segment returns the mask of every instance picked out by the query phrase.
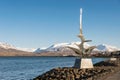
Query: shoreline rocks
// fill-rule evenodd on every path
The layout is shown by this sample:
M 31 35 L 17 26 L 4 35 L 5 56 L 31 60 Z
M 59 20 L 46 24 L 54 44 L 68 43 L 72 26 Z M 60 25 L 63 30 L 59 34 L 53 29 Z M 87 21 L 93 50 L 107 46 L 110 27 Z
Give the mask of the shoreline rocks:
M 111 60 L 107 61 L 102 61 L 98 63 L 94 64 L 94 68 L 90 69 L 79 69 L 70 67 L 56 68 L 53 69 L 47 72 L 42 74 L 32 80 L 97 80 L 103 78 L 103 76 L 105 76 L 111 73 L 114 73 L 120 70 L 120 58 L 119 58 L 115 61 L 109 61 Z

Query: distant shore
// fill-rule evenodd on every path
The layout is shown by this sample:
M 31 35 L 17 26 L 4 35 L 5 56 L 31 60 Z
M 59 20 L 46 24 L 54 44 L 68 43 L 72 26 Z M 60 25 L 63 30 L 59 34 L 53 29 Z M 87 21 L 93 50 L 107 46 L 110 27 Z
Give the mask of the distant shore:
M 115 61 L 108 60 L 106 61 L 102 61 L 98 63 L 94 64 L 94 68 L 92 69 L 78 69 L 70 67 L 59 68 L 55 68 L 41 75 L 40 75 L 33 79 L 34 80 L 85 80 L 83 79 L 88 80 L 105 80 L 110 76 L 111 76 L 119 71 L 120 71 L 120 58 L 116 58 L 118 59 Z

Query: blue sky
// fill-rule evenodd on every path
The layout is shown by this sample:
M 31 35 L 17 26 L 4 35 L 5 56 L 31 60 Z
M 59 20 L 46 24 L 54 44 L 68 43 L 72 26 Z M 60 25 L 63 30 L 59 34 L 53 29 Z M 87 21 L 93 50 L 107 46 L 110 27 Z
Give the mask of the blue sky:
M 95 45 L 104 43 L 105 44 L 113 45 L 119 47 L 120 47 L 120 0 L 0 0 L 0 42 L 6 42 L 14 45 L 20 47 L 36 48 L 41 47 L 46 47 L 56 43 L 81 41 L 76 37 L 79 33 L 79 9 L 83 7 L 83 32 L 86 39 L 92 39 L 93 41 L 91 44 Z

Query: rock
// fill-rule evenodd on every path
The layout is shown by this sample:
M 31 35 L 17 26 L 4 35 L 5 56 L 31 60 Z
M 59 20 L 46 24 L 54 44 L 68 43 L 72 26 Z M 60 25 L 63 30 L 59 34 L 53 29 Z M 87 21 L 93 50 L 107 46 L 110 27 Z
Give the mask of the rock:
M 107 75 L 111 73 L 113 73 L 120 70 L 120 61 L 119 59 L 113 62 L 114 61 L 103 61 L 94 65 L 95 67 L 92 69 L 78 69 L 71 67 L 56 68 L 53 69 L 33 79 L 34 80 L 94 80 L 102 77 Z M 116 65 L 118 66 L 115 66 Z

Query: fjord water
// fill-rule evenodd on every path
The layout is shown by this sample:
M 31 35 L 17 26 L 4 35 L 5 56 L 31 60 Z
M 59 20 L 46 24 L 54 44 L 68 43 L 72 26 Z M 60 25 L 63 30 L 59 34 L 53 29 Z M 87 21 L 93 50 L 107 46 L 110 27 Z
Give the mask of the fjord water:
M 60 67 L 72 67 L 74 64 L 76 57 L 0 57 L 0 80 L 28 80 L 32 79 L 37 76 L 53 68 Z M 93 59 L 93 63 L 94 63 L 108 59 L 106 58 L 93 58 L 92 61 Z

